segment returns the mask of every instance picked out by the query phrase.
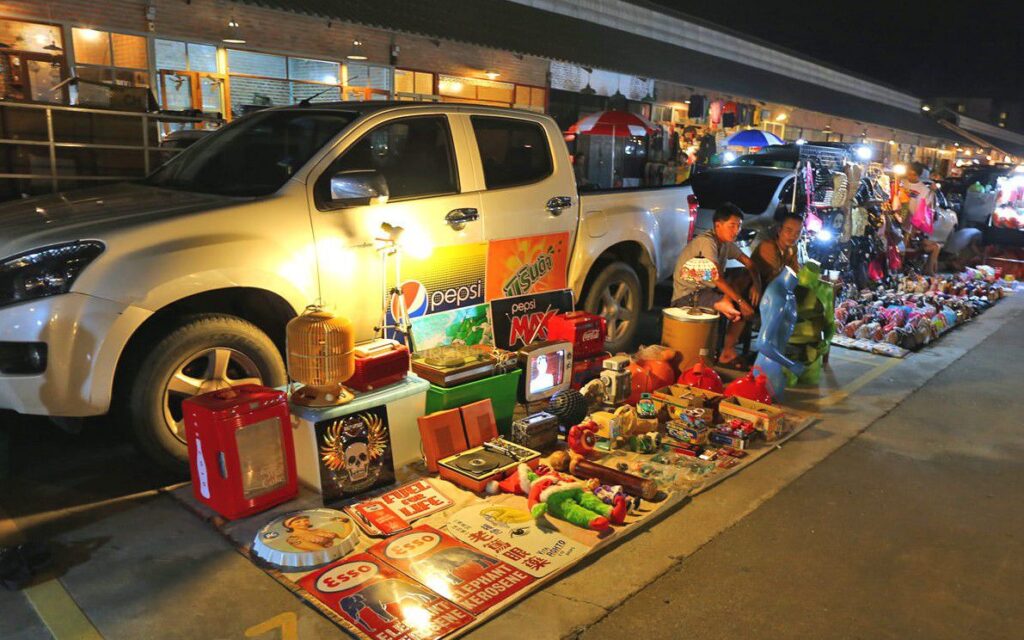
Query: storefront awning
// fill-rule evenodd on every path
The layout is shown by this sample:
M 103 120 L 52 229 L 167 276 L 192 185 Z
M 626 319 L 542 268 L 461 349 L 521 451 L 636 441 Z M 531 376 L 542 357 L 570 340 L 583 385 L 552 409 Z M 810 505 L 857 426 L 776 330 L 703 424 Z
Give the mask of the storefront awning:
M 936 141 L 957 141 L 956 137 L 947 129 L 919 113 L 883 104 L 704 53 L 574 18 L 503 0 L 433 0 L 429 2 L 407 2 L 396 0 L 241 0 L 250 4 L 363 24 L 380 28 L 469 43 L 632 74 L 759 100 L 779 103 L 921 135 L 930 139 L 921 141 L 927 146 L 937 146 Z
M 958 135 L 958 136 L 967 140 L 969 144 L 994 149 L 1005 155 L 1016 155 L 1009 152 L 1010 144 L 994 144 L 976 134 L 966 130 L 946 120 L 939 120 L 938 123 L 944 127 Z

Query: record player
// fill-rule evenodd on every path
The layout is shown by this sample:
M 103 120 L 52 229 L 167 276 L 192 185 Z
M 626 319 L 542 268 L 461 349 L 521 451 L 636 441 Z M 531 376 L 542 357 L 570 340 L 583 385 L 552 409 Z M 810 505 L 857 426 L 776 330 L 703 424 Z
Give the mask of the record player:
M 473 381 L 492 375 L 495 371 L 496 359 L 486 350 L 464 345 L 448 345 L 428 349 L 414 353 L 412 359 L 412 370 L 419 376 L 440 387 L 448 387 Z
M 485 442 L 482 445 L 442 459 L 438 462 L 439 476 L 457 485 L 475 492 L 484 492 L 488 482 L 501 480 L 522 462 L 533 468 L 538 464 L 541 453 L 498 437 Z

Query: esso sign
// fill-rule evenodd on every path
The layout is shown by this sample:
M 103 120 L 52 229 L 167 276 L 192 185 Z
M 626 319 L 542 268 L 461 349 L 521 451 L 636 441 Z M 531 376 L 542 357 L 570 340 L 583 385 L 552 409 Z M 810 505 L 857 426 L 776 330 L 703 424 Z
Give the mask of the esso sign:
M 430 532 L 415 532 L 403 536 L 394 540 L 385 547 L 385 555 L 390 558 L 397 559 L 406 559 L 415 557 L 434 549 L 441 541 L 441 536 L 436 533 Z
M 316 582 L 316 588 L 322 592 L 337 592 L 357 587 L 377 575 L 379 570 L 376 564 L 366 561 L 356 561 L 337 566 L 321 575 Z

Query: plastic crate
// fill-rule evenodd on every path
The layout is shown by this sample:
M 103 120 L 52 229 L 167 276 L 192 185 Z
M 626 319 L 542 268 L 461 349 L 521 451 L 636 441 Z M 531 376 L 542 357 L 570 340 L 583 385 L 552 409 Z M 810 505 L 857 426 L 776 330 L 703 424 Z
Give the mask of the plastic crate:
M 512 421 L 517 399 L 517 389 L 522 372 L 521 368 L 510 372 L 447 388 L 431 385 L 426 394 L 426 413 L 449 409 L 487 398 L 491 399 L 498 430 L 504 436 L 510 435 Z

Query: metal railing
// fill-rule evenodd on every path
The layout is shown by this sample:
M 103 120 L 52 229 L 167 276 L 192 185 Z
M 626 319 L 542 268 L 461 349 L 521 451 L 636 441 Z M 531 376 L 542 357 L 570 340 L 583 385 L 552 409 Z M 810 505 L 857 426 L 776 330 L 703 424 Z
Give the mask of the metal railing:
M 134 180 L 149 174 L 153 168 L 153 153 L 160 153 L 165 158 L 180 152 L 182 148 L 160 147 L 159 130 L 154 124 L 170 124 L 193 125 L 201 123 L 223 123 L 222 119 L 212 116 L 181 116 L 156 113 L 125 111 L 86 107 L 0 101 L 0 112 L 8 109 L 35 112 L 41 111 L 45 120 L 46 139 L 34 139 L 14 137 L 19 133 L 8 131 L 7 118 L 5 114 L 0 113 L 3 121 L 4 136 L 0 138 L 0 145 L 47 149 L 48 170 L 44 173 L 30 172 L 0 172 L 0 179 L 17 180 L 49 181 L 52 192 L 59 192 L 61 182 Z M 125 136 L 127 144 L 111 143 L 85 142 L 62 139 L 55 135 L 54 116 L 62 113 L 138 119 L 138 136 Z M 142 153 L 141 173 L 133 175 L 100 175 L 84 173 L 62 173 L 59 168 L 58 151 L 62 149 L 133 151 Z

